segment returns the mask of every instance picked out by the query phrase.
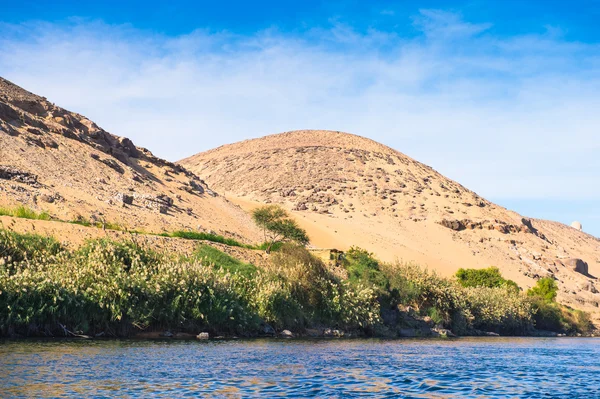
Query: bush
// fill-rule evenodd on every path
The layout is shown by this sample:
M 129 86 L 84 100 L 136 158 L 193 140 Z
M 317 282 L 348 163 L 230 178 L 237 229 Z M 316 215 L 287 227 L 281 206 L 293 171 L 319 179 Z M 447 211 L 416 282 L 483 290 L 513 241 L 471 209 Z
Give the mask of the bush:
M 498 267 L 493 266 L 485 269 L 459 269 L 456 274 L 457 280 L 463 287 L 485 287 L 489 288 L 506 287 L 518 292 L 520 289 L 514 281 L 503 278 Z
M 373 286 L 380 295 L 385 295 L 389 294 L 390 283 L 388 278 L 380 269 L 380 264 L 378 260 L 374 258 L 373 254 L 363 249 L 356 247 L 351 247 L 345 254 L 343 264 L 348 273 L 348 278 L 351 283 L 359 283 Z
M 575 310 L 555 302 L 549 301 L 539 296 L 535 296 L 531 298 L 532 307 L 534 311 L 534 317 L 535 327 L 542 330 L 546 330 L 564 333 L 575 333 L 588 334 L 593 328 L 589 314 L 580 310 Z
M 44 237 L 32 234 L 20 234 L 5 230 L 0 230 L 0 263 L 12 263 L 21 262 L 27 260 L 33 260 L 41 258 L 45 256 L 50 256 L 55 255 L 62 251 L 61 245 L 52 237 Z
M 538 280 L 535 286 L 531 288 L 527 291 L 527 296 L 537 297 L 541 298 L 546 301 L 551 302 L 555 301 L 557 295 L 558 287 L 554 279 L 550 277 L 545 277 Z
M 493 288 L 483 287 L 468 287 L 463 290 L 465 300 L 464 311 L 469 315 L 470 323 L 470 327 L 481 330 L 513 335 L 527 333 L 533 326 L 533 321 L 532 316 L 533 312 L 531 304 L 524 295 L 517 291 L 507 290 L 502 286 Z
M 354 329 L 369 329 L 379 322 L 379 306 L 375 291 L 367 285 L 356 282 L 341 282 L 329 273 L 324 263 L 313 255 L 302 246 L 289 243 L 284 243 L 279 251 L 273 254 L 271 261 L 274 273 L 289 284 L 291 294 L 302 307 L 308 319 L 321 323 Z
M 435 323 L 451 329 L 458 334 L 468 333 L 475 329 L 487 331 L 501 332 L 507 334 L 520 334 L 532 328 L 532 311 L 530 303 L 524 295 L 517 291 L 507 289 L 503 286 L 490 288 L 486 287 L 464 287 L 456 281 L 440 277 L 414 264 L 396 264 L 385 267 L 386 273 L 390 278 L 390 288 L 398 290 L 398 297 L 402 304 L 413 306 L 424 316 L 430 316 Z
M 115 335 L 126 335 L 130 332 L 148 328 L 173 329 L 194 332 L 204 329 L 218 333 L 245 334 L 257 333 L 261 324 L 266 322 L 277 328 L 300 329 L 309 326 L 329 326 L 370 333 L 380 326 L 382 305 L 409 305 L 423 316 L 428 316 L 437 324 L 461 334 L 482 330 L 510 334 L 524 334 L 534 325 L 540 329 L 572 333 L 587 333 L 591 327 L 588 314 L 553 303 L 556 293 L 555 285 L 541 281 L 529 296 L 504 287 L 464 287 L 455 280 L 440 277 L 414 264 L 382 264 L 366 251 L 354 248 L 349 251 L 345 262 L 349 276 L 348 280 L 332 274 L 323 262 L 300 245 L 286 243 L 270 257 L 270 265 L 260 269 L 240 261 L 208 245 L 201 245 L 189 259 L 172 253 L 158 253 L 131 242 L 115 242 L 105 239 L 90 241 L 76 251 L 67 251 L 51 238 L 0 230 L 0 336 L 14 330 L 24 334 L 46 334 L 62 332 L 61 324 L 73 331 L 92 334 L 102 331 Z M 388 307 L 384 314 L 392 314 Z

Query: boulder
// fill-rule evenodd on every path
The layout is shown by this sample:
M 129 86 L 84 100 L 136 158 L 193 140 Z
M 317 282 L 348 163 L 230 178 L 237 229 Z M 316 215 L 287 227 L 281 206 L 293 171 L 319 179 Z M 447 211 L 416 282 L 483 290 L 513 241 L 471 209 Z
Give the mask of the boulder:
M 133 204 L 134 198 L 132 195 L 130 195 L 123 193 L 117 193 L 115 197 L 116 200 L 121 203 L 124 204 L 130 205 Z
M 438 223 L 445 227 L 455 231 L 460 231 L 465 229 L 465 226 L 463 222 L 458 220 L 452 220 L 444 219 Z
M 438 335 L 436 336 L 448 338 L 449 337 L 456 337 L 456 336 L 451 330 L 442 328 L 433 328 L 432 331 L 433 335 Z
M 46 194 L 42 194 L 40 197 L 40 198 L 43 202 L 50 203 L 54 203 L 55 199 L 54 197 Z
M 120 137 L 117 139 L 122 151 L 128 156 L 135 158 L 140 158 L 141 154 L 137 148 L 130 139 L 122 137 Z
M 301 203 L 297 203 L 293 209 L 294 210 L 299 211 L 303 211 L 308 210 L 308 208 L 305 202 L 299 202 Z
M 288 330 L 283 330 L 282 332 L 281 330 L 280 336 L 284 338 L 293 338 L 294 336 L 292 332 Z
M 413 328 L 401 328 L 399 331 L 399 336 L 404 337 L 415 337 L 420 336 L 417 331 L 419 331 L 417 329 Z
M 209 333 L 207 332 L 200 332 L 196 337 L 196 339 L 201 340 L 208 340 L 209 338 Z
M 566 266 L 574 271 L 584 275 L 588 275 L 588 264 L 582 260 L 580 259 L 574 258 L 572 259 L 568 259 L 564 261 L 565 266 Z

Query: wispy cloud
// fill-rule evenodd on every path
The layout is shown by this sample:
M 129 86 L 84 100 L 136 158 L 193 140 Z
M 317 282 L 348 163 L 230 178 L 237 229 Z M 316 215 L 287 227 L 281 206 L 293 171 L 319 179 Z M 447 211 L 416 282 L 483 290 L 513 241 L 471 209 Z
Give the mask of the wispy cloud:
M 490 24 L 468 23 L 457 14 L 436 10 L 423 10 L 409 22 L 421 33 L 408 38 L 391 31 L 360 31 L 334 20 L 329 29 L 315 29 L 293 34 L 272 29 L 244 37 L 231 32 L 196 31 L 177 37 L 167 37 L 126 26 L 111 26 L 95 21 L 77 21 L 59 25 L 32 22 L 24 25 L 0 25 L 0 75 L 63 106 L 85 114 L 113 133 L 129 137 L 172 161 L 224 143 L 292 129 L 317 128 L 347 131 L 376 139 L 430 165 L 483 195 L 496 199 L 535 198 L 600 199 L 600 142 L 597 129 L 600 124 L 600 45 L 565 41 L 558 27 L 549 28 L 546 33 L 506 37 L 493 36 Z

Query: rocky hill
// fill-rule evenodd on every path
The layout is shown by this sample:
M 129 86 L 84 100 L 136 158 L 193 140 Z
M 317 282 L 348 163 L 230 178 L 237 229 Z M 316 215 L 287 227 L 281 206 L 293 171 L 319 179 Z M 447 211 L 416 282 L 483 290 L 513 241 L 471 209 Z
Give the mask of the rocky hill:
M 0 77 L 0 206 L 8 207 L 23 204 L 32 209 L 47 212 L 54 218 L 66 221 L 80 220 L 116 224 L 124 228 L 152 232 L 170 231 L 180 229 L 212 231 L 254 243 L 260 236 L 246 213 L 217 194 L 199 177 L 181 166 L 156 157 L 146 149 L 137 147 L 128 139 L 110 134 L 85 117 L 58 107 L 44 98 L 31 93 Z
M 182 160 L 178 163 L 202 176 L 211 186 L 231 200 L 248 209 L 262 203 L 279 203 L 288 208 L 308 231 L 315 246 L 344 249 L 356 245 L 369 249 L 385 260 L 414 261 L 447 275 L 455 273 L 458 268 L 498 266 L 506 277 L 516 280 L 522 287 L 529 287 L 541 276 L 555 276 L 561 289 L 559 300 L 577 307 L 595 311 L 600 301 L 596 277 L 600 274 L 600 241 L 594 237 L 559 223 L 527 218 L 490 202 L 425 165 L 395 150 L 363 137 L 333 131 L 295 131 L 227 145 Z

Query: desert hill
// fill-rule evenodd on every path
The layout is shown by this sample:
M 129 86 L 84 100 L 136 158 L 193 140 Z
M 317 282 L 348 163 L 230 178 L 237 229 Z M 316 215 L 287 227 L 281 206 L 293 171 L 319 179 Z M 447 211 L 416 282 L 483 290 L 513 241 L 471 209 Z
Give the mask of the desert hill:
M 58 107 L 44 98 L 33 94 L 0 77 L 0 206 L 14 206 L 22 204 L 37 211 L 46 211 L 54 218 L 65 221 L 82 220 L 115 224 L 128 229 L 157 232 L 185 229 L 212 231 L 248 242 L 255 242 L 260 238 L 254 225 L 246 213 L 217 194 L 199 177 L 181 166 L 156 157 L 146 149 L 137 147 L 128 139 L 110 134 L 85 117 Z
M 533 285 L 538 278 L 550 275 L 557 279 L 561 290 L 559 300 L 576 307 L 596 310 L 600 301 L 596 278 L 600 273 L 600 241 L 594 237 L 559 223 L 527 218 L 490 202 L 425 165 L 393 149 L 363 137 L 333 131 L 294 131 L 227 145 L 184 159 L 178 163 L 204 178 L 209 185 L 232 201 L 248 209 L 264 203 L 279 203 L 286 207 L 308 231 L 314 246 L 346 249 L 353 244 L 368 249 L 384 260 L 414 261 L 447 275 L 454 274 L 459 267 L 474 268 L 497 266 L 508 277 L 525 287 Z

